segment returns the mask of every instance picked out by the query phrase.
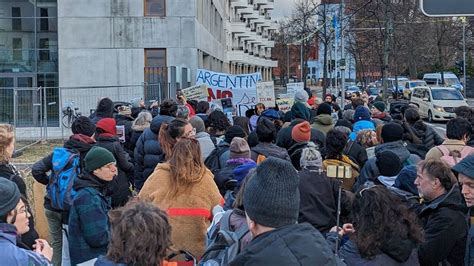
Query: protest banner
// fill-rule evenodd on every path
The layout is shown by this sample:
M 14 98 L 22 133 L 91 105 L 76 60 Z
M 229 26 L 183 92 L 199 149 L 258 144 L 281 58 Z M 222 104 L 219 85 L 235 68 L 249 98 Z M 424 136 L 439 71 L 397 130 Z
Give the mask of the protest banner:
M 277 100 L 276 98 L 276 103 L 278 106 L 279 110 L 285 113 L 288 111 L 290 111 L 292 106 L 293 106 L 294 100 L 294 99 L 293 95 L 289 94 L 280 94 L 278 98 Z
M 196 85 L 204 84 L 207 86 L 208 96 L 208 100 L 210 103 L 213 99 L 232 98 L 233 105 L 254 105 L 257 103 L 256 88 L 257 84 L 261 79 L 261 74 L 257 72 L 249 74 L 237 74 L 235 75 L 215 72 L 203 69 L 198 69 L 196 77 Z
M 125 130 L 125 126 L 123 125 L 117 125 L 116 128 L 116 135 L 121 143 L 124 143 L 126 141 Z
M 257 99 L 258 103 L 263 103 L 267 108 L 270 107 L 275 107 L 275 100 L 274 85 L 273 81 L 269 82 L 261 82 L 257 83 L 256 91 L 257 95 Z
M 299 90 L 304 90 L 304 84 L 303 82 L 299 82 L 297 83 L 290 83 L 286 84 L 287 88 L 287 94 L 291 94 L 293 95 Z
M 200 84 L 202 85 L 197 85 L 183 89 L 181 91 L 188 101 L 189 100 L 197 100 L 195 101 L 203 100 L 207 100 L 208 94 L 207 90 L 207 86 L 204 84 Z

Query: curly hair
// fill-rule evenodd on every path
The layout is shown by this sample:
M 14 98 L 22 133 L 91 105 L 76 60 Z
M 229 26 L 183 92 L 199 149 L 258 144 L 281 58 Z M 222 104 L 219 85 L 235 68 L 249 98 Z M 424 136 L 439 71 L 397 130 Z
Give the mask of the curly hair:
M 159 114 L 162 115 L 166 115 L 174 117 L 176 117 L 176 114 L 178 109 L 178 105 L 175 101 L 171 99 L 166 99 L 168 100 L 165 100 L 161 103 L 160 108 Z
M 326 159 L 334 159 L 341 160 L 343 151 L 348 139 L 347 135 L 339 131 L 333 129 L 329 131 L 326 137 Z
M 423 242 L 423 231 L 421 226 L 418 222 L 416 215 L 408 209 L 407 205 L 401 201 L 401 198 L 391 192 L 386 187 L 379 185 L 368 188 L 364 188 L 358 191 L 352 206 L 353 223 L 355 230 L 355 242 L 362 257 L 368 259 L 375 257 L 380 250 L 384 250 L 386 244 L 391 242 L 395 239 L 409 240 L 413 245 L 414 249 L 418 243 Z
M 206 128 L 211 128 L 210 132 L 211 131 L 224 131 L 228 129 L 231 125 L 228 120 L 227 116 L 221 111 L 217 110 L 215 110 L 210 113 L 207 120 L 206 121 Z
M 110 260 L 116 263 L 124 263 L 128 265 L 160 265 L 170 249 L 171 244 L 171 228 L 166 213 L 151 203 L 136 200 L 132 200 L 123 207 L 110 211 L 109 213 L 111 228 L 111 238 L 106 257 Z
M 378 143 L 376 132 L 372 130 L 360 130 L 357 135 L 356 140 L 364 149 L 375 146 L 379 144 L 379 141 Z
M 0 163 L 8 163 L 11 159 L 12 155 L 7 152 L 7 149 L 9 145 L 11 145 L 14 140 L 14 128 L 12 125 L 8 124 L 0 124 Z

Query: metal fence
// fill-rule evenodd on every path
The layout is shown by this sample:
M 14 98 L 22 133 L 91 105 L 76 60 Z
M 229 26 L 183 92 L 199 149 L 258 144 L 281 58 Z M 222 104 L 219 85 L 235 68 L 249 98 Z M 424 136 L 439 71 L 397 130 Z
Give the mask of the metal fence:
M 89 116 L 95 109 L 99 100 L 104 97 L 108 97 L 115 102 L 125 102 L 129 103 L 133 98 L 148 98 L 147 103 L 156 100 L 161 102 L 165 95 L 162 91 L 162 85 L 144 83 L 139 85 L 115 86 L 66 87 L 10 88 L 12 87 L 4 88 L 0 87 L 0 123 L 8 123 L 15 126 L 16 134 L 16 138 L 24 143 L 50 139 L 66 139 L 71 133 L 69 128 L 65 126 L 64 119 L 68 119 L 66 113 L 62 111 L 69 106 L 73 110 L 80 113 L 85 116 Z

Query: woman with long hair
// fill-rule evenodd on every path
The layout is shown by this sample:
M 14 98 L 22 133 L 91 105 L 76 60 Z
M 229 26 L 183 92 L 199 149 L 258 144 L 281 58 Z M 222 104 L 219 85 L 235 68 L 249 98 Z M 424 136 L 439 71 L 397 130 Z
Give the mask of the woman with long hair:
M 196 131 L 188 121 L 181 119 L 176 119 L 168 123 L 163 123 L 160 130 L 159 135 L 159 142 L 162 150 L 165 155 L 165 159 L 169 159 L 171 155 L 174 146 L 180 138 L 185 137 L 190 138 L 195 136 Z
M 204 253 L 206 232 L 210 224 L 212 217 L 212 208 L 217 205 L 222 205 L 223 200 L 213 179 L 213 175 L 205 166 L 202 159 L 199 144 L 197 140 L 190 138 L 180 138 L 174 146 L 168 160 L 164 163 L 158 164 L 153 173 L 147 180 L 139 194 L 140 199 L 150 200 L 160 208 L 168 213 L 171 226 L 173 227 L 172 236 L 173 248 L 187 250 L 196 256 L 200 256 Z
M 377 185 L 363 189 L 357 192 L 352 207 L 352 224 L 345 224 L 339 232 L 339 237 L 346 234 L 350 234 L 350 240 L 344 243 L 340 248 L 339 256 L 349 265 L 419 265 L 417 247 L 423 240 L 422 228 L 418 222 L 415 214 L 409 210 L 406 204 L 401 201 L 401 198 L 391 193 L 388 189 L 381 185 Z M 327 240 L 335 247 L 337 233 L 335 226 L 327 236 Z

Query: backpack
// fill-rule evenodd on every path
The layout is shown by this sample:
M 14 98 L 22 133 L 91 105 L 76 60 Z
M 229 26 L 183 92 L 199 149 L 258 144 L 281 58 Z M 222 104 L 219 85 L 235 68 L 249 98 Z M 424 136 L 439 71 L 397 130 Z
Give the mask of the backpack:
M 294 144 L 288 149 L 288 153 L 290 157 L 292 164 L 297 170 L 301 170 L 300 162 L 301 156 L 303 149 L 307 147 L 308 146 L 308 142 L 299 142 Z
M 219 170 L 223 168 L 223 167 L 220 163 L 220 156 L 229 149 L 229 145 L 225 145 L 220 145 L 215 148 L 204 161 L 205 166 L 215 175 L 219 172 Z
M 234 232 L 230 228 L 230 217 L 233 211 L 234 210 L 227 210 L 223 215 L 220 221 L 220 226 L 219 230 L 215 229 L 211 232 L 209 241 L 207 242 L 209 243 L 205 252 L 201 259 L 200 265 L 206 266 L 223 265 L 227 265 L 240 253 L 241 241 L 242 239 L 249 231 L 247 224 L 245 223 L 242 224 L 241 228 Z
M 51 206 L 55 209 L 67 211 L 70 209 L 76 192 L 73 188 L 73 185 L 80 172 L 80 154 L 65 148 L 54 148 L 52 155 L 52 162 L 53 166 L 49 178 L 49 182 L 46 188 L 47 192 L 47 195 L 51 202 Z
M 470 154 L 474 152 L 474 148 L 467 146 L 466 146 L 460 151 L 456 150 L 450 151 L 443 145 L 439 145 L 438 147 L 437 145 L 438 150 L 442 153 L 442 155 L 439 160 L 446 162 L 451 168 L 455 165 Z

